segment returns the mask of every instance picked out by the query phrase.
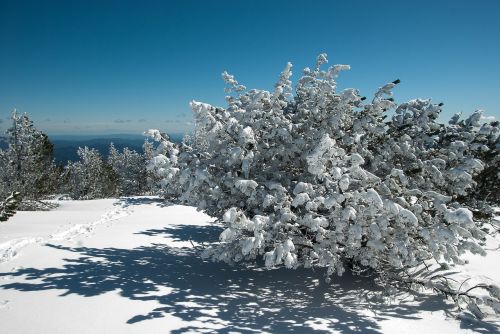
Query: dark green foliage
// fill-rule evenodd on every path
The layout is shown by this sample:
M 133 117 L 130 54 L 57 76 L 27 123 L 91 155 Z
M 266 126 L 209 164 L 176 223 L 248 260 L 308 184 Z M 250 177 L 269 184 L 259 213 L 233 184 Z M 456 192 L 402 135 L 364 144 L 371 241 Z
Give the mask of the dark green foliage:
M 126 147 L 120 153 L 111 142 L 111 144 L 107 161 L 118 178 L 118 194 L 122 196 L 140 195 L 146 193 L 147 189 L 146 155 L 137 152 Z
M 1 202 L 0 203 L 0 221 L 6 221 L 15 214 L 16 211 L 22 199 L 21 194 L 18 192 L 12 192 L 6 199 Z
M 79 149 L 78 153 L 80 160 L 76 162 L 71 162 L 67 165 L 64 177 L 66 183 L 63 190 L 67 191 L 72 198 L 77 199 L 92 199 L 112 197 L 118 195 L 118 175 L 113 169 L 111 165 L 104 161 L 101 155 L 97 150 L 85 147 Z
M 0 196 L 4 197 L 8 194 L 14 191 L 20 192 L 22 197 L 28 201 L 41 199 L 46 195 L 53 193 L 56 188 L 58 179 L 58 172 L 53 160 L 53 146 L 46 135 L 35 128 L 32 122 L 26 114 L 20 115 L 14 111 L 12 114 L 12 126 L 7 130 L 8 140 L 8 147 L 4 150 L 0 150 Z

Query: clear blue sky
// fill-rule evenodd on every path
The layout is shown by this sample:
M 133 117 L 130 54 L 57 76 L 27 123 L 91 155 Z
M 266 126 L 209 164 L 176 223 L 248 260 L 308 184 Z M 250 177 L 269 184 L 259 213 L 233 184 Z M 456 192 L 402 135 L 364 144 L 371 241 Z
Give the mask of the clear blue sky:
M 224 106 L 223 83 L 219 74 L 226 69 L 249 88 L 271 89 L 287 61 L 293 62 L 296 75 L 306 66 L 313 66 L 317 53 L 328 52 L 330 63 L 350 63 L 352 70 L 341 74 L 339 81 L 340 88 L 355 87 L 368 97 L 382 84 L 400 77 L 402 83 L 395 92 L 397 101 L 420 97 L 445 103 L 445 118 L 458 111 L 469 113 L 479 108 L 500 119 L 500 0 L 455 1 L 215 1 L 91 1 L 49 1 L 0 0 L 0 116 L 4 130 L 11 108 L 28 113 L 39 127 L 50 134 L 71 133 L 139 133 L 151 127 L 171 132 L 182 132 L 189 128 L 190 112 L 188 102 L 193 99 Z

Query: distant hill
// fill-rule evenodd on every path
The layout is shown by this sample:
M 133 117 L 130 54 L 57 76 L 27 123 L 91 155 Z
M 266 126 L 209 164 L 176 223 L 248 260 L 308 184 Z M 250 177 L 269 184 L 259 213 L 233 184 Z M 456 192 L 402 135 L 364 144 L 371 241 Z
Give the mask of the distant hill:
M 117 134 L 112 134 L 108 135 L 53 135 L 49 136 L 50 141 L 54 144 L 54 154 L 56 162 L 60 164 L 65 164 L 69 161 L 78 161 L 77 148 L 86 146 L 90 148 L 95 148 L 106 158 L 108 154 L 110 144 L 113 143 L 118 150 L 122 150 L 127 147 L 138 152 L 142 152 L 142 146 L 147 137 L 139 135 Z M 0 149 L 4 149 L 8 147 L 8 142 L 6 137 L 0 136 Z M 182 140 L 183 134 L 173 134 L 169 137 L 175 142 L 179 142 Z
M 80 147 L 88 146 L 86 147 L 97 149 L 103 156 L 107 157 L 110 145 L 112 142 L 119 151 L 123 150 L 123 148 L 127 147 L 138 152 L 142 152 L 142 148 L 145 138 L 135 139 L 115 138 L 103 138 L 81 139 L 51 139 L 51 141 L 54 145 L 54 155 L 57 163 L 65 164 L 69 161 L 74 161 L 78 160 L 77 150 Z
M 96 149 L 106 158 L 109 152 L 109 147 L 111 143 L 120 151 L 127 147 L 138 152 L 142 152 L 142 146 L 147 137 L 139 135 L 117 134 L 112 134 L 110 135 L 57 135 L 49 136 L 50 141 L 54 144 L 54 155 L 57 163 L 65 164 L 69 161 L 74 161 L 78 160 L 77 150 L 80 147 L 88 146 L 87 147 Z M 181 134 L 174 134 L 169 136 L 175 142 L 181 142 L 183 135 Z

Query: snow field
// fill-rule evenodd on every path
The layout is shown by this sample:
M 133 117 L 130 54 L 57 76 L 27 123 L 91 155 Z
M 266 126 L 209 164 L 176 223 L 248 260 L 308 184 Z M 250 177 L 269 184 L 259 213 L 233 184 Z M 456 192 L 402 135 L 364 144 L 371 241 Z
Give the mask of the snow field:
M 240 268 L 202 260 L 195 246 L 216 241 L 222 229 L 209 223 L 212 219 L 190 207 L 166 204 L 153 198 L 132 198 L 119 200 L 61 201 L 57 210 L 46 212 L 21 212 L 0 227 L 2 245 L 19 246 L 13 256 L 7 254 L 0 267 L 0 333 L 236 333 L 443 333 L 498 333 L 498 321 L 480 322 L 465 318 L 455 319 L 450 312 L 454 306 L 440 297 L 424 294 L 412 297 L 403 294 L 387 299 L 371 281 L 346 274 L 326 285 L 323 272 L 307 270 Z M 461 277 L 471 276 L 498 282 L 500 278 L 498 239 L 489 239 L 487 257 L 471 255 Z

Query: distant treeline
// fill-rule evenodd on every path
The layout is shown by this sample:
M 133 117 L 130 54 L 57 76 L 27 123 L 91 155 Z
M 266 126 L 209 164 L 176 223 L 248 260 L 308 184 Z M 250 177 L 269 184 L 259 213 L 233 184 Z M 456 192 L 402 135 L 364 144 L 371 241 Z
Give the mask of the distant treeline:
M 11 125 L 0 139 L 0 204 L 3 217 L 8 216 L 15 211 L 14 207 L 20 201 L 20 210 L 45 209 L 46 203 L 41 201 L 55 196 L 76 199 L 91 199 L 138 195 L 148 195 L 154 193 L 157 186 L 156 169 L 153 174 L 154 165 L 150 165 L 152 160 L 157 160 L 155 156 L 155 144 L 144 136 L 137 135 L 69 136 L 49 136 L 36 129 L 27 114 L 19 114 L 14 110 L 11 116 Z M 173 135 L 170 140 L 181 141 L 180 135 Z

